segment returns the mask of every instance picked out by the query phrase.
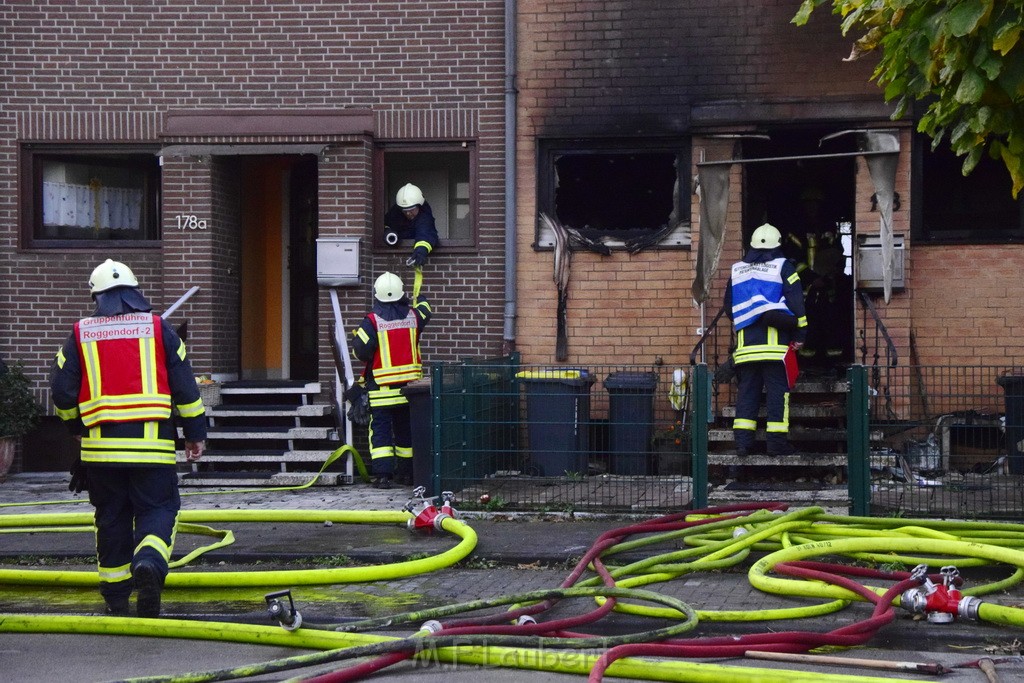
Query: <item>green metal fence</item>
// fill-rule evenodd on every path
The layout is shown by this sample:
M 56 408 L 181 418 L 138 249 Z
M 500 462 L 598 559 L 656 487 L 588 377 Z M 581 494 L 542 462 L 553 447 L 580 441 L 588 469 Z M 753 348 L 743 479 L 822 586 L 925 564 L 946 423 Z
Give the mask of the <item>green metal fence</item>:
M 856 469 L 870 484 L 870 512 L 876 515 L 1024 519 L 1024 458 L 1020 453 L 1023 396 L 1017 378 L 1023 379 L 1020 369 L 1003 366 L 909 366 L 884 369 L 871 378 L 869 368 L 852 368 L 851 375 L 863 375 L 863 382 L 853 382 L 850 390 L 863 388 L 868 425 L 858 430 L 857 443 L 858 456 L 864 458 Z M 855 474 L 851 459 L 851 480 Z
M 692 503 L 690 436 L 677 369 L 689 376 L 690 368 L 619 366 L 560 367 L 521 364 L 515 354 L 506 358 L 430 364 L 432 413 L 432 446 L 430 454 L 432 493 L 455 490 L 461 504 L 495 510 L 677 510 Z
M 522 364 L 517 354 L 503 358 L 431 364 L 429 455 L 417 452 L 418 463 L 429 467 L 432 493 L 455 490 L 461 505 L 493 510 L 665 511 L 707 506 L 718 479 L 709 481 L 709 452 L 727 460 L 730 443 L 709 443 L 709 434 L 728 425 L 714 399 L 723 394 L 709 366 L 550 366 Z M 846 377 L 846 474 L 851 514 L 1018 519 L 1024 518 L 1024 434 L 1024 371 L 999 366 L 873 367 L 851 366 Z

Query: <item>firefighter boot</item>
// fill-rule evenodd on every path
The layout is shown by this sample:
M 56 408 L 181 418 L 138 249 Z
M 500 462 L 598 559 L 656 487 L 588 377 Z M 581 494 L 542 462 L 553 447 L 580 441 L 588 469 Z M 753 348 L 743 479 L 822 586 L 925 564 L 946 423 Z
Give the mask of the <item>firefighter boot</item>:
M 768 454 L 774 456 L 784 456 L 796 454 L 798 451 L 788 440 L 786 434 L 769 433 L 767 437 L 767 444 Z
M 140 618 L 155 618 L 160 616 L 161 594 L 164 580 L 162 573 L 155 563 L 150 560 L 141 560 L 132 570 L 133 577 L 138 591 L 137 602 L 137 613 Z

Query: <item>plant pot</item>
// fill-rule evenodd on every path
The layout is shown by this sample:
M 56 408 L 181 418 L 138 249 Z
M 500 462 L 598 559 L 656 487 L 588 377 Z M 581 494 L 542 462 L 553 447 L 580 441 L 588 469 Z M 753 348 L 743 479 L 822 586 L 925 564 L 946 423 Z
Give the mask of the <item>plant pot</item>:
M 18 438 L 16 437 L 2 437 L 0 440 L 0 483 L 5 482 L 14 460 Z

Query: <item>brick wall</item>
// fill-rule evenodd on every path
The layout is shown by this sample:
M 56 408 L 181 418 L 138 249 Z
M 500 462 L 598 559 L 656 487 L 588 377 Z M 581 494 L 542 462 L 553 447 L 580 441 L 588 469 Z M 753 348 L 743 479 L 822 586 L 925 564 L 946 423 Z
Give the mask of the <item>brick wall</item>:
M 189 347 L 198 372 L 208 372 L 236 364 L 238 282 L 226 273 L 239 259 L 231 205 L 241 201 L 233 176 L 217 159 L 202 165 L 194 158 L 166 158 L 163 170 L 163 245 L 157 250 L 18 251 L 18 148 L 22 142 L 125 142 L 163 144 L 167 114 L 198 111 L 249 110 L 268 112 L 372 110 L 377 126 L 371 137 L 321 138 L 340 145 L 320 162 L 320 235 L 363 235 L 368 284 L 376 272 L 399 265 L 393 253 L 374 254 L 369 237 L 374 212 L 373 141 L 466 140 L 477 149 L 479 242 L 476 249 L 437 251 L 425 270 L 425 293 L 433 299 L 439 315 L 424 344 L 427 360 L 497 354 L 501 348 L 504 248 L 504 122 L 503 3 L 499 0 L 345 3 L 296 0 L 245 5 L 184 0 L 168 3 L 65 0 L 47 3 L 5 3 L 0 9 L 5 38 L 0 67 L 5 86 L 0 95 L 0 321 L 0 356 L 24 360 L 42 391 L 50 358 L 74 320 L 92 310 L 84 284 L 92 268 L 106 257 L 119 258 L 133 266 L 159 311 L 196 283 L 203 288 L 181 311 L 190 321 Z M 369 285 L 342 293 L 345 323 L 352 327 L 370 303 Z M 178 213 L 201 214 L 211 217 L 207 232 L 178 233 L 166 222 Z M 326 344 L 320 356 L 321 378 L 329 378 L 332 363 Z M 253 138 L 244 142 L 309 142 L 311 137 Z M 322 333 L 330 319 L 326 293 L 320 299 Z

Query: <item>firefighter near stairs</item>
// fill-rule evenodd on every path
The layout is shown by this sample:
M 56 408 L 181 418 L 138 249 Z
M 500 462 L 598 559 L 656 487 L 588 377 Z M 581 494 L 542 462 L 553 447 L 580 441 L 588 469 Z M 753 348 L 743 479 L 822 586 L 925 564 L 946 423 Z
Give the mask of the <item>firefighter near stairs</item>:
M 391 488 L 393 482 L 410 485 L 412 478 L 412 440 L 410 406 L 400 388 L 423 376 L 419 343 L 421 334 L 433 314 L 429 302 L 420 296 L 411 302 L 406 295 L 401 277 L 386 271 L 376 279 L 374 286 L 374 306 L 353 333 L 353 354 L 366 363 L 363 377 L 368 394 L 370 411 L 369 440 L 372 469 L 379 488 Z
M 749 249 L 743 259 L 733 265 L 725 296 L 725 309 L 734 326 L 737 343 L 733 355 L 738 384 L 735 420 L 733 426 L 737 455 L 744 456 L 754 452 L 757 420 L 763 390 L 766 395 L 767 420 L 766 429 L 767 452 L 771 455 L 790 455 L 797 451 L 788 440 L 790 379 L 786 367 L 786 354 L 801 347 L 806 339 L 807 323 L 801 281 L 795 265 L 783 255 L 780 230 L 767 222 L 753 232 Z
M 128 616 L 130 595 L 136 589 L 138 617 L 159 617 L 162 590 L 174 544 L 180 501 L 176 463 L 176 423 L 183 428 L 186 458 L 191 463 L 202 457 L 207 433 L 207 418 L 184 343 L 166 321 L 152 312 L 152 306 L 139 290 L 137 278 L 126 265 L 109 259 L 95 268 L 88 282 L 97 308 L 92 316 L 79 321 L 54 359 L 50 387 L 57 414 L 81 444 L 81 457 L 72 467 L 71 491 L 88 490 L 89 502 L 94 506 L 99 587 L 110 615 Z

